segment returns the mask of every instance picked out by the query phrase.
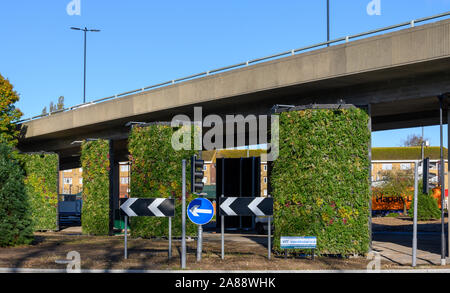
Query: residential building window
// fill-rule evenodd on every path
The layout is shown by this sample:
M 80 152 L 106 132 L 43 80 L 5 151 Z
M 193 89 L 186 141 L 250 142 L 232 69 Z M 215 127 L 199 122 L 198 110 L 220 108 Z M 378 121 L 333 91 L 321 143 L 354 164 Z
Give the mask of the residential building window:
M 267 171 L 267 165 L 264 165 L 263 168 L 264 171 Z
M 392 170 L 392 164 L 382 164 L 382 170 Z
M 400 169 L 403 170 L 410 170 L 411 168 L 411 164 L 409 163 L 401 163 L 400 165 Z
M 82 185 L 83 183 L 83 178 L 81 178 L 83 177 L 79 178 L 79 184 Z
M 69 169 L 67 170 L 62 171 L 66 173 L 72 172 L 72 169 Z
M 68 185 L 72 184 L 72 178 L 68 177 L 69 178 L 64 178 L 64 184 L 70 184 Z
M 267 183 L 267 177 L 264 177 L 263 180 L 264 183 Z
M 129 178 L 127 177 L 121 177 L 120 179 L 120 183 L 123 184 L 128 184 L 129 180 Z
M 268 194 L 267 189 L 264 189 L 263 192 L 264 196 L 267 196 Z
M 207 171 L 207 165 L 203 165 L 203 171 Z
M 123 172 L 128 172 L 129 170 L 129 165 L 120 165 L 120 171 Z

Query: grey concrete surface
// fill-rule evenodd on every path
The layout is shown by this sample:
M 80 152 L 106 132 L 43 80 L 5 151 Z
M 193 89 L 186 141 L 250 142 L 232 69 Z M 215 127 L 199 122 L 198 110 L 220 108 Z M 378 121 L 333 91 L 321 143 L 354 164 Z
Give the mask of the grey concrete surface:
M 274 60 L 124 97 L 30 121 L 23 124 L 19 148 L 28 151 L 59 151 L 72 147 L 71 142 L 78 139 L 93 137 L 104 137 L 118 139 L 127 137 L 129 129 L 123 126 L 129 121 L 170 121 L 174 115 L 180 113 L 191 114 L 193 105 L 204 107 L 204 114 L 213 113 L 221 115 L 243 113 L 266 114 L 273 105 L 281 103 L 303 104 L 336 102 L 340 98 L 349 103 L 365 105 L 372 103 L 373 130 L 433 124 L 437 122 L 436 107 L 436 95 L 450 91 L 450 19 L 441 21 L 406 29 Z

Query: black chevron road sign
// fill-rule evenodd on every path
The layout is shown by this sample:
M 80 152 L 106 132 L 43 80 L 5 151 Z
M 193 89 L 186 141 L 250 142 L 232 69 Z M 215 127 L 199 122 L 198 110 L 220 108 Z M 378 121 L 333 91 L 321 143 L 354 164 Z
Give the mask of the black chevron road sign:
M 220 197 L 220 215 L 223 216 L 269 216 L 273 215 L 273 198 L 255 197 Z
M 140 216 L 167 217 L 173 217 L 175 209 L 174 206 L 174 199 L 160 198 L 125 198 L 120 200 L 120 208 L 122 215 L 131 217 Z

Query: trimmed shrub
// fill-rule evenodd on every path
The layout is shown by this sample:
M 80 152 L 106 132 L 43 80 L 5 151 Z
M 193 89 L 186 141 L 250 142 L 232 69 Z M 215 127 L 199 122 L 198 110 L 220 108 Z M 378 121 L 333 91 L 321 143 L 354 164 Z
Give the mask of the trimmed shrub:
M 82 143 L 81 161 L 83 172 L 83 189 L 82 196 L 83 200 L 82 211 L 82 233 L 90 235 L 109 235 L 109 172 L 110 168 L 109 153 L 109 142 L 105 140 L 97 140 L 95 141 L 86 141 Z
M 421 221 L 432 220 L 436 220 L 441 218 L 441 211 L 435 198 L 430 195 L 419 193 L 418 197 L 417 208 L 417 219 Z M 412 202 L 409 212 L 408 210 L 408 214 L 412 219 L 414 216 L 414 205 Z
M 279 157 L 274 161 L 270 180 L 274 199 L 274 216 L 275 234 L 274 249 L 280 251 L 280 236 L 317 236 L 317 253 L 322 254 L 366 254 L 369 248 L 369 228 L 368 223 L 370 194 L 368 149 L 370 137 L 367 112 L 360 109 L 342 109 L 340 110 L 310 110 L 280 113 L 279 146 L 280 144 Z
M 33 239 L 32 222 L 30 214 L 30 208 L 24 184 L 24 174 L 16 155 L 13 153 L 12 148 L 0 142 L 0 246 L 12 246 L 26 244 L 30 244 Z
M 172 235 L 177 236 L 181 236 L 181 212 L 182 188 L 181 184 L 182 174 L 182 159 L 187 159 L 187 165 L 186 172 L 187 194 L 189 191 L 190 168 L 189 161 L 190 156 L 194 154 L 194 151 L 184 150 L 175 151 L 172 147 L 171 140 L 173 134 L 176 130 L 169 126 L 157 125 L 151 125 L 147 127 L 134 127 L 129 138 L 129 147 L 131 166 L 131 180 L 130 189 L 131 197 L 140 198 L 168 198 L 170 197 L 175 199 L 175 216 L 172 220 Z M 131 236 L 136 237 L 143 237 L 147 238 L 155 236 L 168 236 L 168 218 L 146 217 L 132 217 L 130 223 Z M 196 231 L 196 225 L 192 223 L 187 218 L 186 225 L 186 235 L 195 235 Z M 193 199 L 192 195 L 186 194 L 186 206 Z
M 47 154 L 43 155 L 35 154 L 26 154 L 21 156 L 24 166 L 26 175 L 25 182 L 26 191 L 29 199 L 33 224 L 33 228 L 35 231 L 42 230 L 57 230 L 57 219 L 58 197 L 58 184 L 57 180 L 58 176 L 58 155 L 54 154 Z

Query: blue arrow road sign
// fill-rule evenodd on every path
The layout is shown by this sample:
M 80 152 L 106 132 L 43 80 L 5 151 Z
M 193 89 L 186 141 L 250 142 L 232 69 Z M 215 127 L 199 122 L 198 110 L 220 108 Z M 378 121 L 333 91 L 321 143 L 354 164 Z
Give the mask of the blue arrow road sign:
M 189 203 L 187 211 L 188 216 L 190 220 L 194 223 L 198 225 L 202 225 L 206 224 L 211 221 L 214 215 L 214 208 L 212 204 L 208 199 L 202 198 L 197 198 L 195 199 Z

